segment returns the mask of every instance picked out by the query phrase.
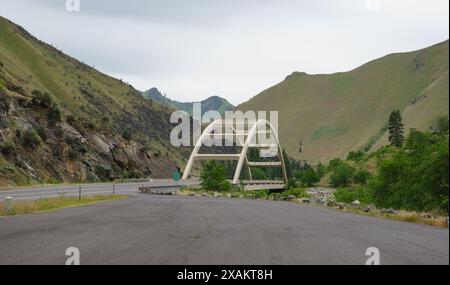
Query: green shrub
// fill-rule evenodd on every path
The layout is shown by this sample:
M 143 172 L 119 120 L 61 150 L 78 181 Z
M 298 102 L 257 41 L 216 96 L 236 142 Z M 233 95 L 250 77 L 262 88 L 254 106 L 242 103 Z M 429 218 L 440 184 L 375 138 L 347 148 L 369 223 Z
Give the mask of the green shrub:
M 86 121 L 85 121 L 83 125 L 84 127 L 84 128 L 92 130 L 96 130 L 97 128 L 97 124 L 95 122 L 88 120 Z
M 297 187 L 297 183 L 295 179 L 291 178 L 289 179 L 288 180 L 287 186 L 286 184 L 287 189 L 292 189 Z
M 41 91 L 37 90 L 33 90 L 32 93 L 33 97 L 32 100 L 32 104 L 46 109 L 51 107 L 53 102 L 53 101 L 50 94 L 47 92 L 42 93 Z
M 352 151 L 348 153 L 347 158 L 346 160 L 349 161 L 359 161 L 364 155 L 365 154 L 361 151 L 355 152 L 356 151 Z
M 204 166 L 203 170 L 201 174 L 201 185 L 203 190 L 210 191 L 227 191 L 231 189 L 231 185 L 226 178 L 224 165 L 219 163 L 215 161 L 208 161 Z
M 268 180 L 266 172 L 260 168 L 252 168 L 252 171 L 251 169 L 253 179 L 258 180 Z M 228 171 L 228 172 L 232 172 L 236 169 L 236 165 L 233 165 L 233 167 L 227 167 Z M 228 162 L 231 163 L 233 162 Z
M 110 122 L 110 118 L 107 116 L 102 116 L 100 120 L 101 125 L 104 126 L 109 124 Z
M 73 115 L 68 115 L 66 118 L 66 122 L 71 125 L 75 124 L 77 120 Z
M 10 103 L 8 99 L 5 95 L 1 94 L 0 95 L 0 113 L 8 113 L 10 108 Z M 0 91 L 1 93 L 1 88 Z
M 140 176 L 138 172 L 131 170 L 125 170 L 122 174 L 122 179 L 136 179 L 140 178 Z
M 14 153 L 15 151 L 15 145 L 13 143 L 9 142 L 5 142 L 0 144 L 0 152 L 4 155 L 10 155 Z
M 310 187 L 314 185 L 320 181 L 320 176 L 315 170 L 311 168 L 311 169 L 304 171 L 300 177 L 300 179 L 302 186 Z
M 29 148 L 34 148 L 40 145 L 41 141 L 38 134 L 37 133 L 34 129 L 30 129 L 23 134 L 22 139 L 22 143 L 24 147 Z
M 50 124 L 52 124 L 52 125 L 58 122 L 61 122 L 61 112 L 58 107 L 54 104 L 49 109 L 47 114 L 47 118 Z
M 305 198 L 309 197 L 309 196 L 304 188 L 293 188 L 295 189 L 290 189 L 282 192 L 280 195 L 283 198 L 287 198 L 287 197 L 292 195 L 298 198 Z
M 281 194 L 279 193 L 272 193 L 268 196 L 270 197 L 274 200 L 277 201 L 281 199 Z
M 294 170 L 294 174 L 295 178 L 299 181 L 301 186 L 304 187 L 310 187 L 318 183 L 323 176 L 325 172 L 324 168 L 320 165 L 318 166 L 317 171 L 309 165 L 306 165 L 301 168 L 302 169 Z
M 331 171 L 332 171 L 338 166 L 345 163 L 344 161 L 339 158 L 338 158 L 331 160 L 329 163 L 328 170 Z
M 355 174 L 353 180 L 354 178 L 354 182 L 361 185 L 367 185 L 367 183 L 371 175 L 367 170 L 358 170 Z
M 337 202 L 341 202 L 350 204 L 351 203 L 356 200 L 358 200 L 362 203 L 364 204 L 368 204 L 373 203 L 373 196 L 371 192 L 368 188 L 362 187 L 358 187 L 354 188 L 339 188 L 334 194 L 335 197 Z
M 269 193 L 269 191 L 267 190 L 260 190 L 258 191 L 252 191 L 253 197 L 259 199 L 266 199 L 268 197 Z
M 125 129 L 122 134 L 122 138 L 126 140 L 126 141 L 130 141 L 132 139 L 132 135 L 130 130 L 129 129 Z
M 56 137 L 60 138 L 64 135 L 64 131 L 62 127 L 61 126 L 57 126 L 54 130 L 55 134 Z
M 140 147 L 139 151 L 144 154 L 146 154 L 150 152 L 151 150 L 151 146 L 148 144 L 144 144 L 144 145 Z
M 319 162 L 316 168 L 316 172 L 319 179 L 319 181 L 325 176 L 326 172 L 326 167 L 320 162 Z
M 9 90 L 16 93 L 23 95 L 25 95 L 25 91 L 23 87 L 12 82 L 7 82 L 6 87 Z
M 379 170 L 379 174 L 370 181 L 369 186 L 374 193 L 376 204 L 381 207 L 421 211 L 435 210 L 439 209 L 448 213 L 449 181 L 449 152 L 448 145 L 449 139 L 448 134 L 444 133 L 431 134 L 417 131 L 412 131 L 406 140 L 403 147 L 391 157 L 380 162 Z
M 340 162 L 342 163 L 337 164 L 334 168 L 330 178 L 332 187 L 343 187 L 348 186 L 351 184 L 352 178 L 354 174 L 355 169 L 346 163 L 344 162 Z
M 441 133 L 448 133 L 449 131 L 449 116 L 443 116 L 438 118 L 437 127 L 437 131 Z
M 46 141 L 47 138 L 47 134 L 45 128 L 44 128 L 41 126 L 39 126 L 36 130 L 38 135 L 39 135 L 40 138 L 44 141 Z

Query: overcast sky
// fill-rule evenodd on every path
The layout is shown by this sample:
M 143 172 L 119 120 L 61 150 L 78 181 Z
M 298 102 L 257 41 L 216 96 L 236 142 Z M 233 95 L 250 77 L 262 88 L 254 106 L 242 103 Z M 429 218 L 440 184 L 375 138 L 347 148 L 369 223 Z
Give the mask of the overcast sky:
M 65 0 L 0 0 L 0 15 L 14 21 L 42 40 L 54 45 L 66 53 L 106 73 L 129 82 L 140 91 L 156 86 L 170 98 L 183 101 L 201 100 L 212 95 L 219 95 L 236 104 L 247 100 L 267 88 L 281 81 L 293 71 L 303 71 L 311 74 L 347 71 L 367 62 L 390 53 L 420 49 L 445 40 L 449 38 L 449 0 L 247 0 L 81 0 L 80 12 L 67 12 Z

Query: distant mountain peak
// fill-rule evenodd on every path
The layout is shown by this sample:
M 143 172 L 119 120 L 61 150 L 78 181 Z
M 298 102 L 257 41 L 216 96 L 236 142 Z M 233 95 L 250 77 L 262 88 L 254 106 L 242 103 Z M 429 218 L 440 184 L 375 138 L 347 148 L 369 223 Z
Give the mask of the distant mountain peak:
M 326 162 L 337 157 L 345 157 L 348 151 L 369 150 L 373 147 L 386 145 L 387 140 L 384 129 L 390 113 L 395 109 L 401 110 L 406 133 L 412 128 L 425 131 L 434 125 L 440 116 L 448 116 L 449 92 L 449 59 L 448 40 L 420 50 L 409 52 L 394 53 L 371 61 L 350 71 L 330 74 L 309 75 L 303 72 L 292 72 L 285 80 L 254 97 L 235 109 L 243 111 L 255 111 L 269 109 L 280 112 L 279 133 L 283 146 L 291 157 L 301 160 Z
M 306 72 L 303 72 L 295 71 L 293 72 L 289 75 L 287 76 L 285 80 L 288 80 L 295 77 L 305 76 L 308 75 Z
M 193 102 L 181 102 L 168 98 L 161 93 L 157 88 L 154 87 L 142 93 L 145 98 L 151 99 L 159 103 L 164 105 L 181 111 L 185 111 L 191 115 L 192 115 Z M 204 100 L 200 101 L 202 105 L 202 113 L 209 111 L 217 111 L 223 114 L 227 111 L 231 111 L 234 110 L 234 106 L 225 99 L 217 95 L 213 95 Z

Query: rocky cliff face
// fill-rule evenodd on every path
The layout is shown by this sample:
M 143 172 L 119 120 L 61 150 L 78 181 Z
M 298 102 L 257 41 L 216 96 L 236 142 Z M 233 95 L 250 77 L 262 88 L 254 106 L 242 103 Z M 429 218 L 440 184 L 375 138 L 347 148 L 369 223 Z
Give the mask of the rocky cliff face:
M 30 99 L 24 97 L 5 95 L 4 91 L 0 91 L 2 106 L 0 113 L 0 186 L 17 185 L 40 182 L 72 182 L 80 180 L 91 181 L 106 181 L 118 178 L 145 177 L 149 176 L 161 178 L 170 176 L 171 171 L 175 170 L 178 164 L 169 153 L 163 153 L 160 148 L 148 146 L 132 140 L 126 140 L 120 135 L 115 133 L 106 126 L 97 126 L 103 130 L 85 128 L 77 122 L 67 122 L 62 120 L 53 124 L 48 123 L 47 114 L 52 111 L 34 106 Z
M 20 27 L 0 17 L 0 186 L 45 182 L 103 181 L 118 178 L 146 177 L 150 175 L 156 178 L 170 177 L 171 172 L 181 165 L 189 154 L 189 149 L 174 148 L 169 142 L 171 127 L 169 117 L 174 110 L 142 97 L 140 93 L 128 84 L 103 74 L 36 39 Z

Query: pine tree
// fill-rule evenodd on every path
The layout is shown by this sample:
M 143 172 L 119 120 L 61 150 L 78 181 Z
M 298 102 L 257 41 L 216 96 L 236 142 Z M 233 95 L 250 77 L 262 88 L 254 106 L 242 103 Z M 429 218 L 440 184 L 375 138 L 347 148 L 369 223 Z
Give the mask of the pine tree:
M 403 145 L 404 139 L 404 124 L 403 126 L 400 110 L 396 109 L 390 115 L 388 124 L 389 134 L 389 140 L 392 146 L 400 147 Z

